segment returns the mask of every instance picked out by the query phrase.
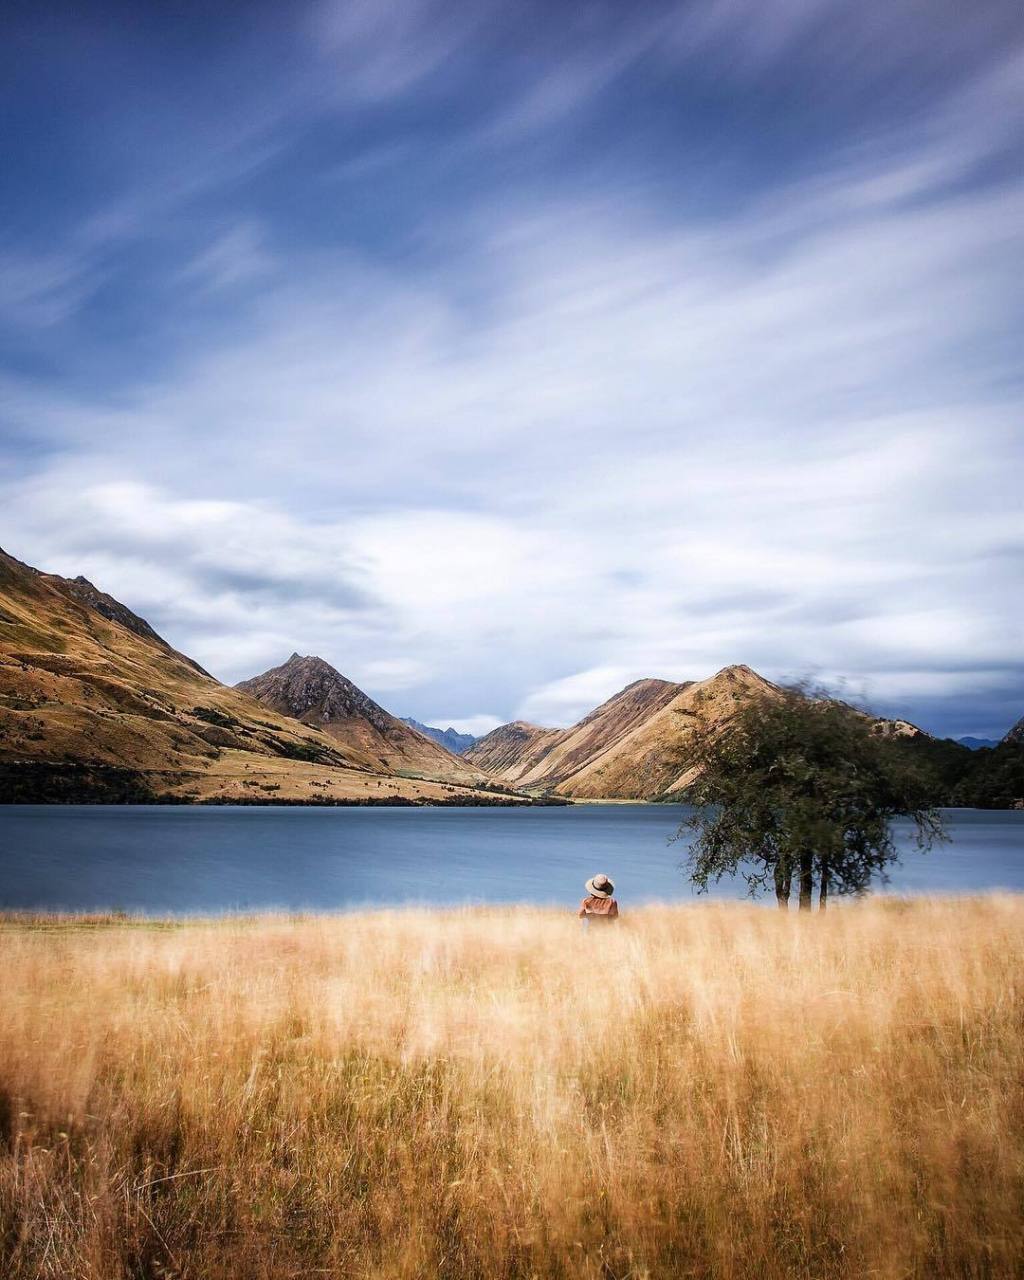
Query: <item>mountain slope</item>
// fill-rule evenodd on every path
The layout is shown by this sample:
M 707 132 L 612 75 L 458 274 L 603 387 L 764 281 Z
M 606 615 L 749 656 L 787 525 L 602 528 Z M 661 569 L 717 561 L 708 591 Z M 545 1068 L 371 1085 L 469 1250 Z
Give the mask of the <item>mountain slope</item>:
M 459 758 L 382 708 L 343 675 L 319 657 L 294 654 L 285 663 L 235 686 L 271 709 L 322 730 L 342 748 L 356 753 L 372 767 L 387 773 L 408 773 L 474 787 L 492 781 L 482 769 Z
M 1015 723 L 1002 739 L 1002 743 L 1019 743 L 1024 744 L 1024 717 L 1023 717 Z
M 547 791 L 580 799 L 654 799 L 676 790 L 685 781 L 685 744 L 698 711 L 724 723 L 743 697 L 775 688 L 746 666 L 727 667 L 708 680 L 679 684 L 651 678 L 634 682 L 569 729 L 555 730 L 517 723 L 498 728 L 477 743 L 467 756 L 505 780 L 530 790 Z
M 500 727 L 478 741 L 466 757 L 491 771 L 497 777 L 535 793 L 552 793 L 576 799 L 659 799 L 679 793 L 692 779 L 686 761 L 688 740 L 699 718 L 723 728 L 745 699 L 774 692 L 779 688 L 745 665 L 732 665 L 703 681 L 678 683 L 650 679 L 634 682 L 569 729 L 557 730 L 516 722 Z M 875 731 L 921 754 L 933 751 L 934 739 L 905 720 L 875 720 Z M 969 756 L 965 748 L 953 748 L 959 755 Z
M 593 755 L 556 788 L 560 794 L 582 798 L 617 797 L 635 799 L 652 799 L 677 790 L 688 780 L 685 762 L 686 742 L 699 715 L 723 726 L 745 697 L 775 689 L 772 684 L 744 665 L 727 667 L 708 680 L 671 686 L 671 693 L 628 730 Z
M 466 754 L 466 759 L 507 783 L 518 786 L 524 776 L 537 770 L 548 750 L 560 740 L 565 731 L 545 728 L 522 721 L 516 721 L 501 726 L 480 738 Z
M 474 796 L 441 786 L 381 776 L 364 754 L 318 730 L 268 710 L 243 692 L 225 687 L 171 647 L 145 621 L 89 583 L 41 573 L 0 551 L 0 800 L 200 798 L 228 800 L 455 800 Z
M 497 729 L 467 754 L 468 758 L 479 764 L 485 757 L 491 761 L 490 768 L 505 780 L 513 776 L 517 785 L 530 788 L 552 789 L 564 794 L 572 794 L 572 780 L 658 712 L 685 687 L 661 680 L 647 679 L 634 682 L 592 712 L 576 725 L 566 730 L 547 730 L 520 722 Z M 619 794 L 600 789 L 596 793 L 587 791 L 581 794 L 606 796 Z M 479 750 L 485 745 L 486 756 Z
M 410 717 L 401 717 L 403 723 L 436 742 L 454 755 L 464 755 L 478 740 L 474 735 L 461 733 L 450 726 L 443 730 L 439 728 L 426 725 Z

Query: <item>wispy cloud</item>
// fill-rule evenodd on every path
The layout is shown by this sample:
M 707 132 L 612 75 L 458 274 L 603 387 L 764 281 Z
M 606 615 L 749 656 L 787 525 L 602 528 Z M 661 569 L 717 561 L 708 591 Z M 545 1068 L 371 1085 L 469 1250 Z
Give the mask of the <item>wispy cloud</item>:
M 95 286 L 95 276 L 88 262 L 72 254 L 41 254 L 0 250 L 0 324 L 14 330 L 45 330 L 59 324 L 74 314 Z
M 182 273 L 185 280 L 194 281 L 200 288 L 213 290 L 229 288 L 252 281 L 269 273 L 273 266 L 273 260 L 265 245 L 265 238 L 259 226 L 251 221 L 242 221 L 219 233 L 187 264 Z
M 266 86 L 243 80 L 254 107 L 193 128 L 195 145 L 77 216 L 47 251 L 17 249 L 9 314 L 61 335 L 46 346 L 51 378 L 13 361 L 1 376 L 6 468 L 2 541 L 43 567 L 93 576 L 216 673 L 232 681 L 299 651 L 319 652 L 400 713 L 477 728 L 513 716 L 566 724 L 634 677 L 699 678 L 738 660 L 778 677 L 814 672 L 847 679 L 886 707 L 940 729 L 994 733 L 1019 716 L 1024 694 L 1020 617 L 1013 606 L 1024 548 L 1018 355 L 1024 190 L 1010 118 L 1019 99 L 1020 34 L 1008 5 L 969 13 L 953 38 L 900 2 L 878 19 L 839 0 L 765 10 L 756 4 L 595 6 L 589 17 L 450 6 L 410 0 L 395 6 L 325 5 L 305 13 L 283 42 L 289 53 Z M 750 158 L 759 129 L 774 167 Z M 902 65 L 903 87 L 878 82 Z

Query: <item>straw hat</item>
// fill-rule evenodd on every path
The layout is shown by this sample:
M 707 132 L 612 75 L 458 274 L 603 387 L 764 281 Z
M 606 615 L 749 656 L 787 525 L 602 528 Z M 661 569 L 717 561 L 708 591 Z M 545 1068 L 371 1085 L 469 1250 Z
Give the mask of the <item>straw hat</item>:
M 598 874 L 586 882 L 586 888 L 589 894 L 603 898 L 611 897 L 614 892 L 614 885 L 606 875 Z

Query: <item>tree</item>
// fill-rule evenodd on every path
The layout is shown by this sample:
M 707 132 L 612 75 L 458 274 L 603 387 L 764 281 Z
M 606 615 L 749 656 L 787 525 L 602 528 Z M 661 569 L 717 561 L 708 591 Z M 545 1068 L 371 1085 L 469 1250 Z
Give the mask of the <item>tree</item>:
M 872 717 L 820 692 L 800 686 L 755 694 L 724 724 L 700 719 L 689 742 L 688 761 L 694 775 L 685 797 L 696 809 L 681 825 L 676 838 L 693 835 L 688 864 L 692 881 L 700 891 L 725 874 L 743 874 L 752 896 L 772 884 L 780 907 L 787 909 L 794 879 L 797 883 L 800 909 L 809 911 L 816 882 L 822 911 L 831 893 L 861 894 L 899 858 L 890 823 L 900 816 L 912 820 L 917 848 L 924 850 L 945 837 L 941 817 L 932 806 L 932 786 L 895 743 L 878 734 Z

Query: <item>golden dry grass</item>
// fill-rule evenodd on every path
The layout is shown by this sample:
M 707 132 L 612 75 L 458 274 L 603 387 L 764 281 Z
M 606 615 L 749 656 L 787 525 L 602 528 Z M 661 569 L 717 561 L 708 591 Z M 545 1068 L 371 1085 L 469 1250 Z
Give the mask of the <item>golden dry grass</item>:
M 618 1277 L 1000 1277 L 1024 1274 L 1024 899 L 1001 896 L 965 901 L 872 902 L 804 920 L 741 904 L 637 910 L 614 932 L 582 936 L 573 921 L 546 911 L 411 912 L 157 925 L 13 921 L 0 926 L 0 1276 L 117 1279 L 121 1277 Z

